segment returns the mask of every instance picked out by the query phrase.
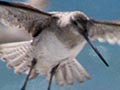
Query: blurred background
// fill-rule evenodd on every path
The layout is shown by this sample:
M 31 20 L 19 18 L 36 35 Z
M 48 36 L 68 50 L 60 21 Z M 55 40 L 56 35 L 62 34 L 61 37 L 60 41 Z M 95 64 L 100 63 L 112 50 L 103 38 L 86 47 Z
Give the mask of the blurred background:
M 85 82 L 86 83 L 80 84 L 76 81 L 74 85 L 72 86 L 67 86 L 61 87 L 55 84 L 55 82 L 53 82 L 51 90 L 120 90 L 120 84 L 119 86 L 120 80 L 120 46 L 116 45 L 110 45 L 107 43 L 100 43 L 96 41 L 94 43 L 106 59 L 108 62 L 110 66 L 109 68 L 105 67 L 105 66 L 99 59 L 89 46 L 90 45 L 86 45 L 82 52 L 77 57 L 79 61 L 90 74 L 92 79 L 90 80 L 85 80 Z M 88 15 L 90 17 L 99 20 L 120 20 L 120 9 L 119 11 L 120 5 L 120 1 L 118 0 L 47 0 L 28 0 L 26 2 L 42 10 L 47 11 L 74 11 L 79 10 L 77 11 L 82 11 Z M 25 78 L 25 75 L 15 75 L 13 71 L 14 70 L 11 70 L 6 68 L 6 64 L 4 62 L 0 62 L 0 90 L 19 90 L 23 83 Z M 2 28 L 0 25 L 0 43 L 4 42 L 20 40 L 28 39 L 28 36 L 25 35 L 21 36 L 22 35 L 17 33 L 19 32 L 9 32 L 9 30 L 3 30 L 5 29 L 4 25 Z M 48 83 L 43 76 L 40 76 L 35 79 L 30 81 L 29 82 L 26 90 L 47 90 Z M 5 0 L 8 1 L 14 1 L 25 2 L 24 0 Z

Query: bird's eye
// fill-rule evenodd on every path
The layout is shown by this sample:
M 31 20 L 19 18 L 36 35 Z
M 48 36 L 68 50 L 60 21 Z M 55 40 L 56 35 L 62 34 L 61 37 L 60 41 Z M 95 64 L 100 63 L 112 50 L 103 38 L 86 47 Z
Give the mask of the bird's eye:
M 83 17 L 78 17 L 80 18 L 76 17 L 73 17 L 75 18 L 71 18 L 71 22 L 76 26 L 82 29 L 85 29 L 87 25 L 88 21 L 87 19 Z
M 74 20 L 72 20 L 72 23 L 77 26 L 78 26 L 78 23 Z
M 76 20 L 72 20 L 72 24 L 77 28 L 82 29 L 80 30 L 84 30 L 83 22 L 82 24 L 80 21 Z
M 80 25 L 84 25 L 82 26 L 86 27 L 88 20 L 84 18 L 80 18 L 75 20 L 80 23 L 82 24 Z

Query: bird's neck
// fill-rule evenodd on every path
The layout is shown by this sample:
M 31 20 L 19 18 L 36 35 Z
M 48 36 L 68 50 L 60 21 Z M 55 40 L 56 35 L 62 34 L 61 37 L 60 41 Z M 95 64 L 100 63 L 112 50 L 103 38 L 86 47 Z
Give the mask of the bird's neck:
M 72 31 L 65 29 L 63 30 L 58 30 L 54 31 L 55 34 L 58 39 L 58 41 L 59 39 L 61 43 L 62 42 L 67 48 L 71 49 L 77 46 L 79 43 L 84 41 L 83 37 L 79 35 L 74 34 Z

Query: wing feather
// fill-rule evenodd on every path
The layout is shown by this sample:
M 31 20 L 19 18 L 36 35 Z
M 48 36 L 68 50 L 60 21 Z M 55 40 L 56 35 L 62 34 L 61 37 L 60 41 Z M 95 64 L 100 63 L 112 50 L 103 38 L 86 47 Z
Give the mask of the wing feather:
M 33 41 L 25 41 L 23 42 L 18 42 L 5 44 L 1 44 L 0 47 L 0 58 L 5 61 L 7 62 L 7 66 L 10 68 L 14 68 L 15 73 L 20 74 L 20 73 L 24 73 L 28 72 L 29 68 L 29 67 L 31 64 L 32 58 L 33 60 L 32 53 L 32 49 L 31 42 Z
M 40 11 L 39 10 L 34 8 L 31 6 L 26 5 L 21 3 L 13 3 L 2 1 L 0 1 L 0 23 L 1 23 L 9 28 L 14 28 L 18 29 L 25 30 L 32 33 L 33 36 L 34 36 L 33 34 L 36 34 L 39 30 L 44 28 L 48 26 L 51 20 L 51 14 Z
M 96 40 L 96 39 L 100 41 L 101 42 L 107 41 L 108 43 L 113 44 L 120 44 L 120 21 L 102 21 L 90 20 L 90 24 L 89 22 L 88 27 L 90 37 L 91 37 Z
M 64 81 L 65 77 L 64 79 L 64 74 L 62 69 L 59 69 L 55 75 L 56 78 L 55 78 L 58 85 L 64 85 L 65 83 L 65 79 Z

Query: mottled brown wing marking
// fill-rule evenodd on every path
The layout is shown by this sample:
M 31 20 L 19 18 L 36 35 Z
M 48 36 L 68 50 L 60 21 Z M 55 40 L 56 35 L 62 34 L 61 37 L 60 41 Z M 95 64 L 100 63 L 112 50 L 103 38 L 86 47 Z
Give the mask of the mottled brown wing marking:
M 16 3 L 14 2 L 10 3 L 12 2 L 0 1 L 0 5 L 13 7 L 16 8 L 27 10 L 37 13 L 42 14 L 47 16 L 51 16 L 53 14 L 46 13 L 39 10 L 29 5 L 28 5 L 21 3 Z
M 4 25 L 10 28 L 15 28 L 28 31 L 28 32 L 32 33 L 33 38 L 34 37 L 38 35 L 41 31 L 42 30 L 45 28 L 47 28 L 51 22 L 51 14 L 47 13 L 45 13 L 34 8 L 30 6 L 24 4 L 18 3 L 12 3 L 1 1 L 0 2 L 0 22 Z

